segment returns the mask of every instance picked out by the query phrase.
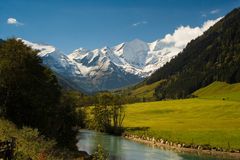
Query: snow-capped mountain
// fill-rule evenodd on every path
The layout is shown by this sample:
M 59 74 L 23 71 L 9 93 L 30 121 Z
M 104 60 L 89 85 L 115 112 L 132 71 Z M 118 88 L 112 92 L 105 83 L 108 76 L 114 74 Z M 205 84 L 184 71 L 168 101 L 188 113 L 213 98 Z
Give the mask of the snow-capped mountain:
M 19 38 L 23 43 L 29 46 L 35 50 L 39 50 L 38 57 L 39 55 L 42 59 L 44 64 L 51 68 L 53 71 L 59 74 L 70 76 L 74 76 L 79 73 L 78 69 L 74 63 L 65 55 L 60 51 L 53 46 L 49 45 L 39 44 L 30 42 Z
M 96 49 L 92 51 L 82 48 L 76 50 L 72 53 L 68 55 L 68 58 L 76 64 L 77 64 L 78 68 L 84 76 L 92 77 L 96 75 L 99 70 L 103 71 L 109 68 L 109 66 L 111 63 L 126 72 L 141 77 L 147 77 L 151 75 L 154 71 L 162 66 L 169 61 L 181 51 L 182 49 L 175 47 L 174 48 L 174 44 L 167 44 L 160 40 L 155 41 L 151 43 L 147 43 L 138 39 L 126 43 L 122 43 L 118 45 L 111 48 L 105 47 L 100 49 Z
M 92 92 L 111 89 L 114 89 L 130 85 L 140 82 L 168 62 L 184 49 L 187 43 L 201 35 L 213 25 L 221 19 L 222 17 L 215 20 L 208 20 L 200 27 L 191 28 L 190 26 L 182 26 L 176 29 L 173 34 L 168 34 L 162 39 L 157 40 L 151 43 L 148 43 L 138 39 L 111 47 L 104 47 L 99 49 L 91 50 L 80 48 L 67 55 L 64 54 L 53 46 L 34 43 L 21 39 L 25 44 L 39 51 L 38 55 L 43 59 L 43 63 L 54 71 L 62 84 L 78 90 L 83 90 L 87 92 Z
M 61 82 L 73 88 L 90 92 L 119 88 L 137 83 L 141 81 L 146 77 L 150 76 L 153 72 L 169 61 L 182 50 L 171 45 L 167 44 L 159 40 L 149 43 L 136 39 L 130 42 L 122 43 L 111 48 L 107 47 L 90 51 L 84 48 L 80 48 L 67 55 L 64 54 L 53 46 L 34 43 L 21 39 L 25 44 L 40 52 L 38 54 L 42 59 L 44 64 L 53 70 L 57 75 Z

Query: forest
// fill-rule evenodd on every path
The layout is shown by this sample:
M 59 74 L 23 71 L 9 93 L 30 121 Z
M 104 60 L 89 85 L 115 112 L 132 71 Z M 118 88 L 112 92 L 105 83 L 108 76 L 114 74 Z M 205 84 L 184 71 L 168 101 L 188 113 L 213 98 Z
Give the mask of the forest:
M 200 88 L 206 86 L 215 81 L 224 81 L 230 83 L 235 83 L 240 81 L 240 35 L 240 12 L 239 8 L 235 9 L 218 22 L 208 30 L 201 36 L 191 41 L 181 53 L 164 66 L 158 70 L 145 81 L 146 84 L 151 84 L 161 80 L 165 80 L 165 83 L 163 83 L 155 89 L 155 94 L 159 100 L 164 99 L 171 99 L 184 98 L 189 97 L 191 93 Z

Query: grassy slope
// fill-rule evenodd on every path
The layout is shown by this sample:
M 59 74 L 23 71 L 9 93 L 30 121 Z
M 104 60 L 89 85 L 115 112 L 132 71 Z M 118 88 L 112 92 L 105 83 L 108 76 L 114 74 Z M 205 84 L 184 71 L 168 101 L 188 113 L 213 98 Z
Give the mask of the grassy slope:
M 152 84 L 149 85 L 145 84 L 135 88 L 132 91 L 131 89 L 130 96 L 131 96 L 139 98 L 145 98 L 149 100 L 155 100 L 155 90 L 162 82 L 163 81 L 159 81 L 157 82 L 156 82 Z
M 206 87 L 199 89 L 192 94 L 200 98 L 209 99 L 222 99 L 229 100 L 240 101 L 240 83 L 230 84 L 229 84 L 225 82 L 213 82 L 213 83 Z
M 149 127 L 149 129 L 141 129 L 133 130 L 129 129 L 127 132 L 140 135 L 144 134 L 150 136 L 157 138 L 161 138 L 172 141 L 190 144 L 190 143 L 199 144 L 209 144 L 213 147 L 222 147 L 228 149 L 229 147 L 233 149 L 240 149 L 240 103 L 239 84 L 230 85 L 225 83 L 215 82 L 209 86 L 193 93 L 201 98 L 155 102 L 143 103 L 139 103 L 128 105 L 127 104 L 126 111 L 125 127 Z M 226 100 L 222 100 L 223 94 Z M 213 94 L 219 95 L 214 97 Z M 206 98 L 208 99 L 201 99 Z

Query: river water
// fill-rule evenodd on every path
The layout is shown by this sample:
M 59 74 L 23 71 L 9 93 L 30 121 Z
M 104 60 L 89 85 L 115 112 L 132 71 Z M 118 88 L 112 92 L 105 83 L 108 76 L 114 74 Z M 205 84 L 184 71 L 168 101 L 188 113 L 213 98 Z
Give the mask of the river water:
M 110 155 L 110 159 L 113 160 L 219 160 L 219 158 L 209 157 L 197 155 L 189 154 L 177 153 L 173 151 L 169 150 L 165 150 L 144 144 L 125 139 L 126 138 L 114 136 L 106 134 L 88 130 L 80 130 L 80 131 L 77 137 L 78 141 L 77 145 L 79 150 L 84 151 L 85 151 L 89 154 L 95 153 L 94 152 L 98 144 L 100 144 Z

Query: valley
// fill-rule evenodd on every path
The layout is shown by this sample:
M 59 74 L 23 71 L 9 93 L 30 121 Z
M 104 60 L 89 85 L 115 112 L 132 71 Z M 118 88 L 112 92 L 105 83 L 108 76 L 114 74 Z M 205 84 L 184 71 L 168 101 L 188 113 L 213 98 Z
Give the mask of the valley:
M 216 81 L 209 85 L 194 92 L 193 94 L 195 98 L 180 99 L 174 100 L 165 100 L 154 102 L 145 102 L 129 104 L 124 104 L 124 109 L 125 117 L 123 125 L 124 127 L 123 136 L 128 139 L 138 142 L 148 144 L 157 147 L 173 150 L 178 152 L 193 153 L 197 153 L 201 154 L 234 159 L 239 159 L 240 139 L 239 135 L 240 133 L 240 107 L 239 109 L 240 104 L 239 83 L 233 84 L 228 84 L 224 82 L 220 82 Z M 144 93 L 144 97 L 150 96 L 149 90 L 151 94 L 152 86 L 145 86 L 138 92 L 133 89 L 133 93 Z M 87 108 L 87 117 L 94 117 L 94 112 L 92 112 L 94 106 L 92 106 Z M 106 147 L 108 150 L 112 150 L 110 148 Z
M 35 23 L 22 23 L 27 19 L 18 20 L 12 17 L 5 18 L 6 22 L 2 25 L 4 37 L 0 37 L 0 159 L 33 160 L 148 160 L 197 160 L 240 159 L 240 8 L 236 1 L 227 6 L 227 1 L 214 2 L 207 2 L 196 5 L 197 1 L 192 2 L 184 1 L 192 7 L 178 5 L 174 8 L 175 12 L 170 16 L 165 7 L 172 6 L 168 1 L 163 1 L 145 0 L 143 7 L 141 2 L 125 7 L 131 1 L 116 5 L 100 1 L 106 5 L 94 4 L 87 4 L 69 0 L 69 2 L 60 1 L 55 4 L 38 2 L 53 11 L 58 6 L 60 10 L 43 17 L 42 12 L 34 3 L 33 8 L 41 12 L 30 19 Z M 29 28 L 46 20 L 35 21 L 40 17 L 48 19 L 45 24 L 35 26 L 35 31 Z M 12 2 L 14 10 L 18 11 L 19 2 Z M 12 9 L 1 2 L 0 9 L 9 8 L 5 12 Z M 35 40 L 50 42 L 55 45 L 33 42 Z M 96 13 L 103 14 L 103 18 L 95 19 Z M 223 6 L 213 10 L 216 6 L 211 3 Z M 84 48 L 80 45 L 85 45 L 91 49 Z M 23 1 L 24 7 L 32 1 L 27 3 Z M 27 13 L 23 16 L 32 16 Z M 62 28 L 61 34 L 57 32 Z M 61 47 L 64 51 L 54 46 Z M 204 8 L 199 7 L 204 4 Z

